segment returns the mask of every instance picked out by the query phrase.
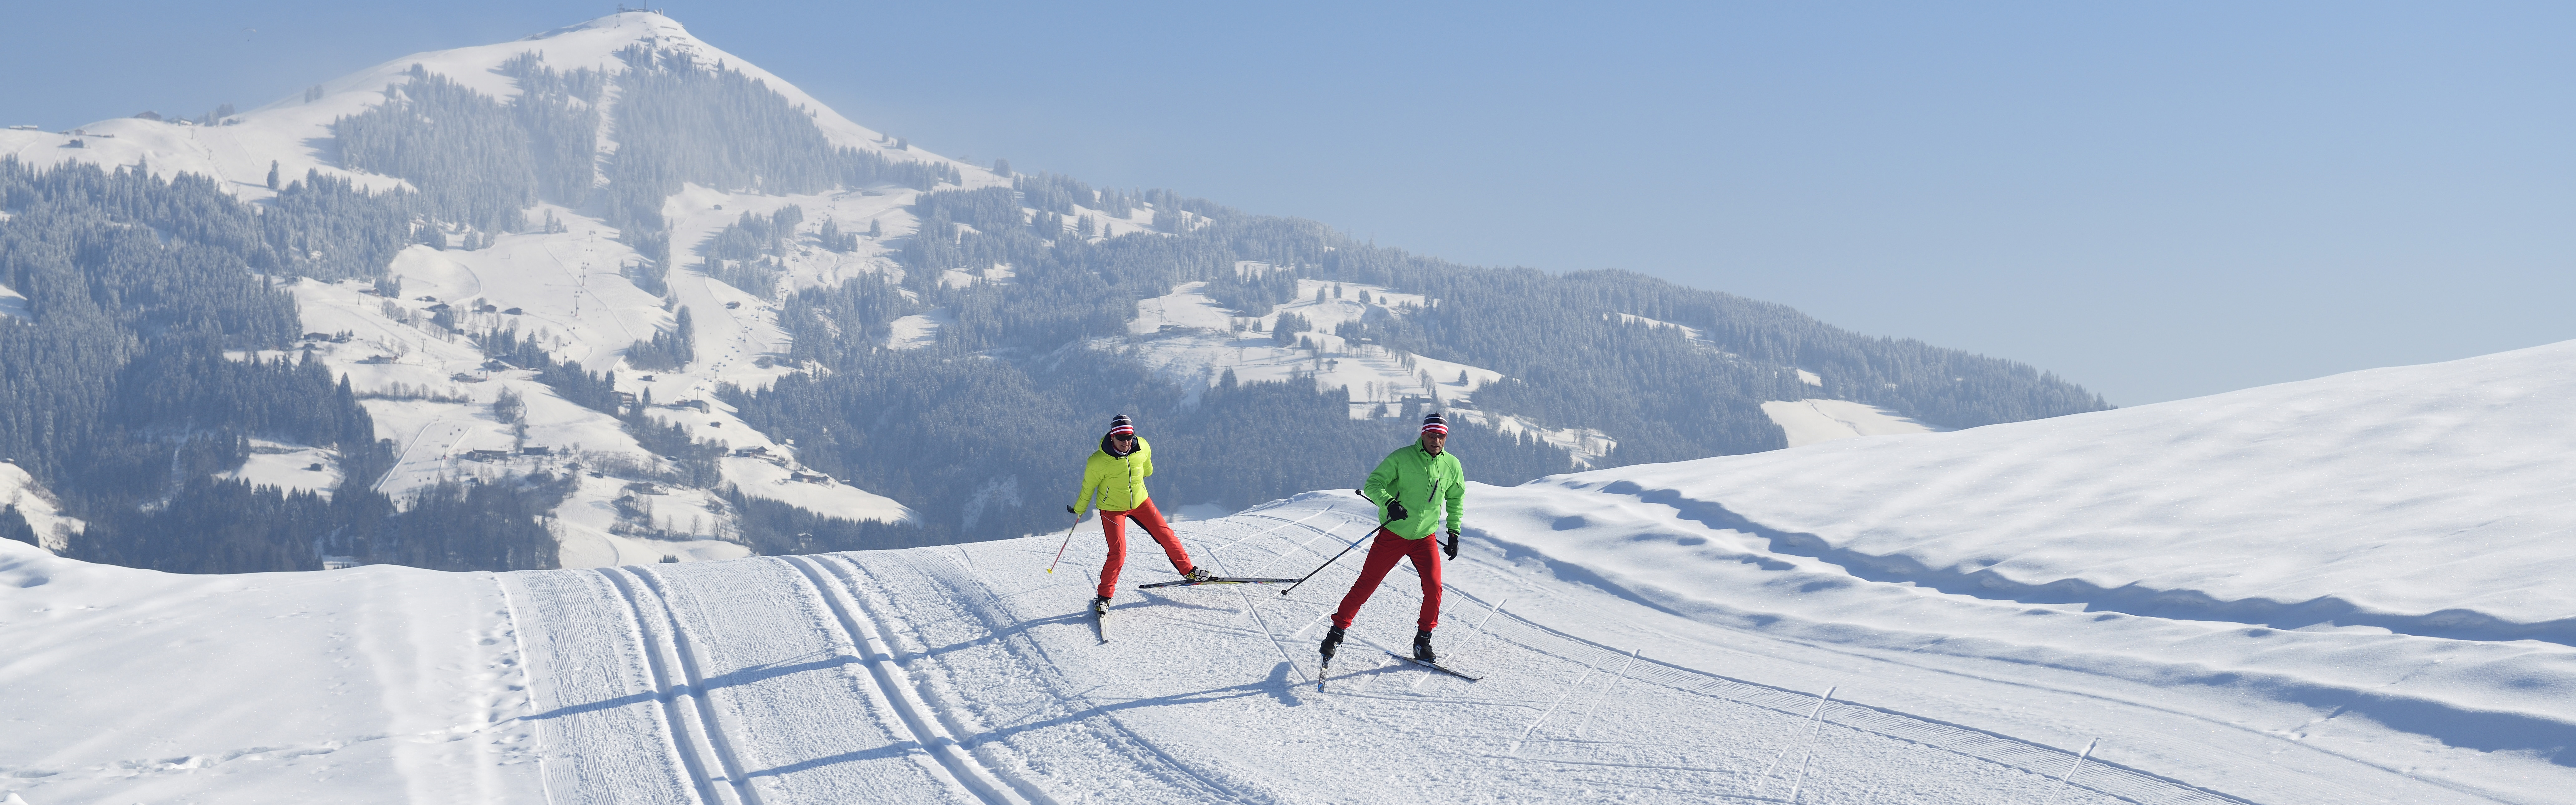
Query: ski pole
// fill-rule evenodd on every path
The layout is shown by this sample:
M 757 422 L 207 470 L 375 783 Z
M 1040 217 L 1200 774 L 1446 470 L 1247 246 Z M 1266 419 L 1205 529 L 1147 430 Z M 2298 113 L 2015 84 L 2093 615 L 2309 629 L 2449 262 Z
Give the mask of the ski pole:
M 1355 541 L 1325 563 L 1314 570 L 1280 593 L 1283 597 L 1287 595 L 1307 580 L 1335 562 L 1343 555 L 1358 545 L 1360 541 Z M 1387 521 L 1383 514 L 1376 528 L 1371 530 L 1367 536 L 1374 536 L 1377 530 L 1382 529 Z M 1359 494 L 1365 499 L 1365 493 L 1361 490 L 1354 490 L 1355 494 Z
M 1059 550 L 1046 572 L 1052 574 L 1056 566 L 1060 561 L 1063 554 L 1069 545 L 1070 537 L 1079 524 L 1080 515 L 1077 514 L 1074 524 L 1068 528 L 1068 532 L 1060 545 Z

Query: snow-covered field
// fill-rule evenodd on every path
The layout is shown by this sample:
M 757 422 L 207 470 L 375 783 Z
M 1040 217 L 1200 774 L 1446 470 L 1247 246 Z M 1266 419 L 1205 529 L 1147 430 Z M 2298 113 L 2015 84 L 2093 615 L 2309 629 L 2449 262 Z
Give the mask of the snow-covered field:
M 1467 550 L 1449 569 L 1440 645 L 1478 683 L 1432 675 L 1372 650 L 1403 648 L 1418 594 L 1410 571 L 1395 573 L 1363 614 L 1326 691 L 1316 690 L 1313 641 L 1359 561 L 1349 556 L 1286 598 L 1262 588 L 1212 587 L 1122 593 L 1104 644 L 1081 609 L 1102 548 L 1082 532 L 1055 574 L 1053 536 L 913 550 L 501 574 L 442 574 L 395 567 L 201 578 L 80 564 L 0 541 L 0 691 L 0 783 L 36 805 L 87 801 L 1016 802 L 1788 801 L 1817 803 L 2560 802 L 2575 779 L 2561 751 L 2576 734 L 2566 535 L 2576 341 L 2454 363 L 2364 372 L 2173 403 L 1957 432 L 1852 439 L 1772 453 L 1596 471 L 1470 491 Z M 1318 492 L 1180 528 L 1197 561 L 1229 575 L 1298 575 L 1367 531 L 1373 513 L 1346 492 Z M 1148 548 L 1132 552 L 1126 586 L 1171 578 Z

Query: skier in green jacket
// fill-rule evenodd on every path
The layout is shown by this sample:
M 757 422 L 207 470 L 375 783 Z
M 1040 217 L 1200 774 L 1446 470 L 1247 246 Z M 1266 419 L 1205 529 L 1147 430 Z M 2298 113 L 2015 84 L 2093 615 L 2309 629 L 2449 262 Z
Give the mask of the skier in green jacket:
M 1423 600 L 1418 614 L 1414 650 L 1417 660 L 1437 662 L 1430 642 L 1442 598 L 1442 558 L 1455 559 L 1463 514 L 1463 471 L 1456 456 L 1444 450 L 1449 430 L 1444 417 L 1435 413 L 1425 416 L 1417 442 L 1390 453 L 1369 476 L 1360 493 L 1384 508 L 1384 524 L 1379 528 L 1357 580 L 1338 606 L 1320 650 L 1329 663 L 1357 613 L 1400 558 L 1410 557 L 1421 581 Z M 1436 553 L 1430 536 L 1440 525 L 1442 504 L 1445 503 L 1447 540 Z
M 1143 479 L 1153 473 L 1151 445 L 1135 433 L 1131 420 L 1123 414 L 1114 417 L 1110 430 L 1102 437 L 1099 448 L 1087 460 L 1077 503 L 1066 509 L 1077 517 L 1097 499 L 1107 551 L 1092 607 L 1096 614 L 1106 610 L 1125 559 L 1124 519 L 1132 519 L 1160 545 L 1177 572 L 1193 581 L 1209 577 L 1194 566 L 1189 556 L 1148 496 Z

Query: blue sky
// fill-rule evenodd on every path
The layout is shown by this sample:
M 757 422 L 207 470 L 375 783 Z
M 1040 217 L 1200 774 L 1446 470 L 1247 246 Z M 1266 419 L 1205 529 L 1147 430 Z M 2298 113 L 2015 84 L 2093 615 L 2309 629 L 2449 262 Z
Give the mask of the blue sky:
M 2378 366 L 2437 361 L 2576 338 L 2576 48 L 2576 8 L 2562 4 L 2228 3 L 1901 3 L 1495 4 L 792 4 L 669 4 L 693 33 L 783 76 L 857 120 L 941 152 L 1072 174 L 1097 184 L 1172 188 L 1257 212 L 1309 217 L 1393 245 L 1464 262 L 1564 270 L 1618 267 L 1788 305 L 1861 333 L 1905 337 L 2031 362 L 2133 405 Z M 436 4 L 16 4 L 0 13 L 0 122 L 62 128 L 145 110 L 196 115 L 226 101 L 247 108 L 405 53 L 505 40 L 608 13 L 610 5 L 467 0 Z

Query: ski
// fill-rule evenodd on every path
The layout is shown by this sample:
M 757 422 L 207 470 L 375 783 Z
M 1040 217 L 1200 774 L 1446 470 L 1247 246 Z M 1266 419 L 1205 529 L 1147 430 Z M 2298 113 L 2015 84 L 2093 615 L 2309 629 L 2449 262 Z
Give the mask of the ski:
M 1386 651 L 1391 656 L 1433 670 L 1471 681 L 1480 681 L 1480 677 L 1470 675 L 1457 670 L 1446 667 L 1435 662 L 1428 662 L 1391 651 Z
M 1185 579 L 1173 581 L 1138 585 L 1138 589 L 1197 586 L 1211 584 L 1256 584 L 1293 583 L 1299 580 L 1292 578 L 1221 577 L 1212 577 L 1196 581 Z
M 1096 636 L 1100 644 L 1106 644 L 1110 641 L 1106 634 L 1106 618 L 1107 612 L 1103 609 L 1093 609 Z
M 1318 692 L 1324 692 L 1326 678 L 1329 667 L 1330 657 L 1323 659 L 1319 664 L 1318 671 L 1316 677 L 1316 683 Z

